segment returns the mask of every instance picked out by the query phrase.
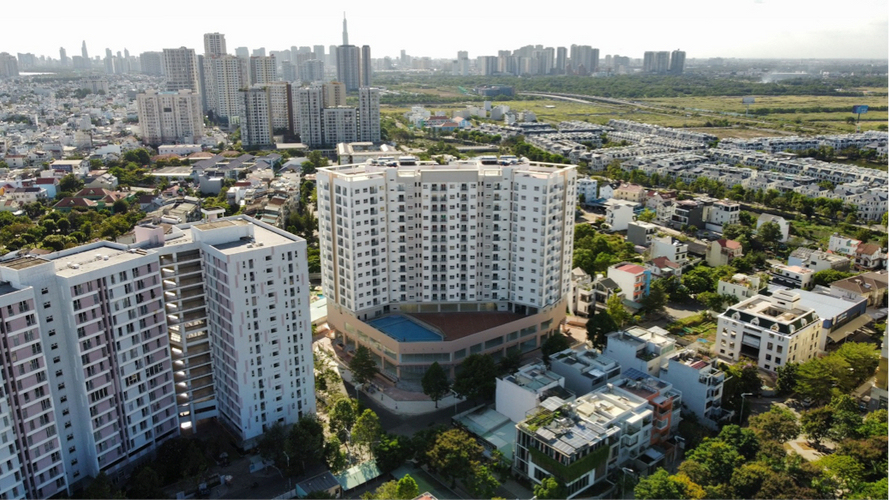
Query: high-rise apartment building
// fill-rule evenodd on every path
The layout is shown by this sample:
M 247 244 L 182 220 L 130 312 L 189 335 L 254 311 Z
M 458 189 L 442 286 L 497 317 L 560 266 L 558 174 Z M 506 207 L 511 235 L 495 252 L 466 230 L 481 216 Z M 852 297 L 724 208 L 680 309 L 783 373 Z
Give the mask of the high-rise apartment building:
M 333 147 L 337 144 L 343 142 L 355 142 L 358 140 L 357 123 L 357 112 L 355 108 L 343 106 L 342 107 L 325 108 L 322 113 L 323 140 L 325 144 Z
M 557 47 L 556 50 L 555 66 L 554 69 L 557 74 L 565 74 L 567 69 L 567 56 L 568 52 L 566 47 Z
M 261 147 L 273 144 L 273 130 L 271 120 L 270 99 L 268 86 L 254 85 L 249 88 L 239 90 L 240 96 L 243 102 L 244 115 L 241 122 L 241 130 L 242 144 L 246 147 Z
M 250 53 L 248 48 L 246 47 L 238 47 L 235 49 L 235 53 L 236 57 L 247 59 L 250 57 Z
M 292 86 L 289 82 L 283 81 L 269 83 L 266 87 L 269 89 L 269 102 L 271 125 L 275 132 L 283 130 L 290 135 L 295 134 L 294 117 L 292 97 Z
M 148 91 L 137 96 L 137 110 L 143 143 L 155 146 L 162 144 L 184 143 L 189 144 L 199 143 L 203 135 L 203 116 L 200 96 L 189 90 L 182 90 L 178 92 L 164 92 Z
M 655 53 L 655 65 L 654 72 L 661 74 L 665 74 L 668 72 L 670 63 L 670 52 L 664 51 L 659 51 Z
M 194 50 L 183 47 L 176 49 L 163 49 L 164 66 L 164 70 L 166 78 L 166 91 L 176 92 L 182 90 L 190 90 L 198 95 L 202 92 L 201 83 L 199 76 L 198 60 Z
M 266 57 L 266 50 L 264 47 L 260 47 L 262 48 L 255 49 L 251 52 L 252 57 Z
M 647 73 L 655 71 L 655 51 L 645 51 L 643 57 L 643 64 L 642 71 Z
M 362 87 L 359 91 L 358 124 L 358 141 L 378 143 L 381 141 L 380 116 L 380 93 L 378 88 Z
M 314 45 L 313 48 L 313 58 L 322 61 L 324 61 L 326 56 L 325 53 L 325 47 L 322 45 Z
M 578 74 L 589 74 L 598 71 L 599 49 L 584 45 L 572 45 L 570 49 L 570 62 L 573 73 Z
M 576 198 L 576 168 L 530 163 L 499 165 L 496 156 L 438 166 L 403 163 L 397 168 L 360 164 L 319 169 L 317 176 L 319 233 L 321 244 L 322 283 L 328 300 L 328 323 L 346 346 L 364 345 L 372 350 L 385 376 L 417 381 L 436 360 L 448 370 L 470 354 L 486 353 L 498 356 L 511 351 L 528 352 L 539 347 L 541 340 L 557 330 L 564 318 L 569 287 L 573 241 L 573 208 Z
M 60 59 L 60 64 L 63 68 L 68 66 L 70 62 L 67 55 L 66 51 L 64 47 L 60 47 L 59 51 Z
M 255 56 L 250 58 L 249 62 L 250 66 L 250 82 L 254 85 L 264 85 L 278 80 L 277 75 L 277 68 L 275 56 Z
M 361 51 L 359 47 L 350 45 L 343 45 L 336 48 L 337 80 L 345 84 L 347 92 L 357 91 L 360 86 L 361 74 Z
M 300 141 L 310 147 L 318 147 L 324 144 L 324 139 L 322 125 L 322 117 L 324 106 L 324 90 L 322 86 L 318 85 L 301 88 L 294 88 L 293 92 L 296 109 L 296 113 L 300 137 Z
M 316 59 L 310 59 L 300 64 L 298 69 L 299 79 L 304 83 L 312 83 L 319 82 L 324 80 L 324 64 L 322 60 Z
M 675 75 L 679 75 L 683 74 L 686 55 L 685 51 L 678 50 L 674 50 L 671 54 L 670 67 L 670 73 Z
M 370 87 L 372 84 L 372 76 L 373 72 L 371 54 L 371 49 L 369 45 L 363 45 L 361 49 L 360 72 L 360 87 Z
M 345 85 L 340 82 L 328 82 L 321 85 L 324 92 L 324 107 L 327 108 L 346 106 L 346 92 Z
M 283 61 L 281 64 L 281 76 L 283 81 L 288 82 L 294 82 L 299 79 L 298 66 L 294 62 L 288 61 Z
M 0 78 L 5 78 L 14 77 L 19 75 L 18 62 L 15 56 L 5 52 L 0 52 Z
M 110 49 L 106 48 L 104 61 L 105 73 L 108 74 L 114 74 L 114 61 L 112 53 Z
M 217 32 L 215 33 L 210 33 L 204 34 L 204 56 L 219 56 L 227 54 L 226 46 L 225 35 Z
M 154 76 L 162 76 L 164 73 L 163 60 L 163 56 L 161 52 L 142 52 L 139 57 L 141 70 L 142 74 Z
M 0 262 L 0 316 L 5 341 L 0 349 L 0 439 L 5 443 L 1 450 L 0 492 L 9 498 L 47 498 L 59 494 L 70 495 L 77 483 L 103 472 L 110 476 L 125 473 L 165 441 L 203 420 L 218 417 L 247 448 L 273 423 L 292 423 L 315 410 L 305 242 L 276 228 L 242 216 L 171 227 L 138 226 L 131 244 L 98 242 L 39 257 L 26 256 Z
M 207 106 L 217 117 L 226 119 L 230 121 L 243 115 L 242 101 L 238 91 L 249 85 L 247 60 L 229 55 L 211 56 L 204 58 L 204 72 L 206 83 Z

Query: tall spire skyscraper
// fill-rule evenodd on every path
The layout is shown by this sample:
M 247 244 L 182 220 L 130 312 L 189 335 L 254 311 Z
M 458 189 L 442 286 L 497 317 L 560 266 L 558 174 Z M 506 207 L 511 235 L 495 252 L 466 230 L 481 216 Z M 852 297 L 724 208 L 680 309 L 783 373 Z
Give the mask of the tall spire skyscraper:
M 82 44 L 82 56 L 85 61 L 88 61 L 89 59 L 88 53 L 85 41 L 85 39 Z
M 341 44 L 345 46 L 349 45 L 348 38 L 347 28 L 347 24 L 345 12 L 344 11 L 343 30 L 343 44 Z

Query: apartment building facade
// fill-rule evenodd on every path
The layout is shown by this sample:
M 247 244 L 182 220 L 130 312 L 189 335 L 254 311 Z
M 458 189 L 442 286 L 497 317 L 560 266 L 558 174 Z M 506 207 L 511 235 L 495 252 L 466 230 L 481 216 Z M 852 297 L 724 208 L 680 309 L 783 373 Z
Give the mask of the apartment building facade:
M 394 168 L 368 164 L 324 168 L 318 171 L 318 206 L 323 286 L 329 302 L 329 325 L 348 342 L 358 342 L 381 354 L 382 371 L 396 377 L 406 375 L 404 354 L 435 350 L 442 353 L 439 362 L 449 365 L 459 363 L 458 351 L 499 353 L 522 342 L 522 349 L 533 350 L 541 336 L 553 332 L 563 318 L 569 289 L 576 176 L 575 167 L 556 168 L 546 164 L 528 163 L 503 166 L 494 161 L 476 160 L 440 165 L 422 163 Z M 406 342 L 366 323 L 386 314 L 450 313 L 491 314 L 505 321 L 460 338 L 446 332 L 438 342 Z M 416 367 L 413 376 L 424 373 L 431 360 Z M 483 338 L 485 347 L 475 345 Z
M 137 96 L 137 111 L 142 137 L 142 142 L 156 147 L 162 144 L 179 143 L 192 144 L 200 142 L 203 136 L 203 116 L 200 96 L 189 90 L 183 90 L 176 92 L 162 92 L 148 91 Z

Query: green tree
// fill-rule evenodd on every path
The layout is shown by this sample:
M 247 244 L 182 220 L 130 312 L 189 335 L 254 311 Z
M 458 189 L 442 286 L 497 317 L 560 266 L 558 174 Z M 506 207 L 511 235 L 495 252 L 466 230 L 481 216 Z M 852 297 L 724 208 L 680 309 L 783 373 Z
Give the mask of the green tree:
M 375 356 L 366 346 L 359 345 L 352 359 L 349 363 L 349 369 L 351 369 L 353 381 L 357 384 L 364 384 L 372 379 L 378 371 Z
M 126 497 L 111 481 L 103 471 L 96 476 L 82 492 L 82 497 L 88 499 L 122 499 Z
M 63 193 L 69 193 L 73 194 L 81 190 L 84 186 L 84 182 L 76 177 L 74 174 L 68 174 L 60 179 L 59 183 L 58 192 Z
M 857 432 L 859 436 L 868 437 L 876 437 L 889 435 L 889 426 L 887 426 L 887 420 L 889 420 L 889 414 L 886 409 L 880 409 L 867 414 Z
M 687 475 L 694 483 L 704 486 L 713 486 L 723 484 L 728 484 L 735 469 L 744 463 L 744 459 L 734 447 L 727 443 L 718 439 L 705 438 L 699 446 L 687 453 L 687 459 L 679 466 L 679 471 Z
M 885 477 L 876 482 L 864 483 L 859 484 L 858 491 L 852 494 L 849 498 L 855 500 L 871 500 L 889 498 L 889 480 Z
M 323 451 L 324 459 L 329 469 L 335 474 L 345 470 L 349 464 L 349 459 L 346 453 L 342 451 L 343 446 L 342 443 L 336 435 L 332 435 L 324 445 Z
M 811 440 L 820 445 L 821 440 L 827 437 L 833 424 L 833 411 L 827 407 L 818 407 L 802 412 L 800 419 L 801 425 L 801 431 Z
M 765 439 L 774 440 L 783 443 L 795 438 L 799 435 L 800 430 L 800 426 L 794 413 L 786 408 L 778 406 L 772 406 L 769 411 L 761 414 L 751 416 L 748 421 L 749 427 Z
M 606 335 L 618 329 L 617 325 L 611 317 L 605 312 L 598 311 L 595 304 L 591 304 L 589 310 L 589 316 L 586 324 L 587 340 L 591 342 L 594 348 L 602 350 L 605 347 L 607 339 Z
M 846 361 L 851 369 L 850 371 L 856 385 L 860 384 L 872 376 L 876 370 L 879 363 L 880 355 L 875 344 L 868 343 L 848 342 L 844 342 L 835 354 Z
M 622 297 L 618 294 L 614 294 L 609 297 L 606 302 L 606 312 L 618 327 L 618 328 L 622 328 L 631 320 L 631 314 L 626 309 L 623 303 Z
M 655 212 L 647 208 L 646 208 L 637 216 L 637 220 L 647 222 L 653 221 L 656 216 Z
M 751 461 L 755 458 L 760 449 L 760 439 L 754 431 L 748 428 L 742 428 L 737 425 L 731 424 L 723 427 L 718 436 L 719 439 L 728 444 L 738 451 L 746 460 Z
M 779 225 L 776 222 L 770 221 L 762 224 L 757 230 L 757 239 L 764 245 L 769 248 L 774 248 L 780 241 L 782 237 L 782 233 Z
M 448 379 L 448 375 L 444 369 L 435 361 L 429 368 L 423 376 L 421 381 L 423 393 L 431 398 L 435 403 L 436 409 L 440 400 L 449 393 L 451 387 Z
M 747 393 L 758 394 L 761 390 L 762 382 L 760 378 L 757 365 L 747 360 L 742 360 L 730 366 L 724 366 L 724 370 L 728 376 L 723 388 L 723 401 L 725 405 L 733 408 L 740 413 L 742 400 L 741 394 Z M 749 406 L 744 410 L 749 411 Z
M 750 499 L 759 498 L 757 495 L 761 488 L 764 481 L 770 476 L 776 473 L 764 463 L 754 462 L 745 464 L 734 471 L 731 478 L 730 484 L 734 494 L 733 498 Z
M 382 429 L 379 418 L 376 413 L 369 409 L 365 409 L 356 420 L 352 430 L 352 442 L 357 445 L 371 451 L 373 446 L 380 438 L 382 434 Z
M 847 439 L 853 439 L 859 436 L 857 433 L 863 421 L 860 416 L 857 401 L 847 394 L 840 394 L 836 392 L 828 407 L 833 411 L 833 419 L 830 434 L 833 439 L 838 442 Z
M 149 466 L 145 466 L 138 471 L 133 477 L 131 481 L 132 486 L 127 492 L 126 497 L 132 499 L 157 499 L 168 498 L 162 487 L 161 481 L 159 476 L 155 470 Z
M 662 499 L 681 500 L 697 500 L 705 497 L 705 493 L 702 487 L 695 483 L 687 476 L 681 473 L 676 475 L 671 476 L 665 469 L 660 468 L 654 473 L 641 479 L 634 489 L 634 497 L 640 500 L 658 500 Z
M 797 371 L 799 367 L 799 363 L 795 363 L 791 362 L 777 368 L 777 375 L 776 388 L 779 394 L 788 395 L 794 391 L 797 383 Z
M 462 397 L 474 400 L 478 399 L 489 400 L 493 398 L 496 390 L 496 384 L 497 368 L 495 363 L 489 355 L 483 354 L 473 354 L 465 359 L 458 368 L 453 387 L 456 393 Z
M 273 462 L 279 468 L 286 466 L 286 440 L 289 429 L 279 422 L 275 422 L 262 436 L 257 444 L 257 448 L 261 456 L 264 460 Z
M 336 401 L 330 410 L 328 417 L 328 424 L 331 434 L 335 435 L 343 442 L 350 440 L 352 431 L 358 417 L 358 405 L 356 400 L 347 398 L 343 398 Z
M 310 465 L 321 463 L 325 460 L 325 443 L 323 426 L 315 415 L 304 415 L 291 428 L 288 434 L 285 448 L 289 457 L 289 474 L 293 476 L 300 476 Z
M 844 358 L 834 355 L 821 358 L 814 358 L 801 364 L 797 371 L 797 392 L 801 397 L 810 399 L 814 401 L 823 403 L 829 400 L 835 387 L 842 392 L 850 392 L 855 385 L 848 362 Z
M 469 478 L 472 472 L 473 463 L 479 462 L 482 458 L 483 449 L 470 435 L 459 429 L 451 429 L 440 434 L 437 438 L 433 447 L 429 450 L 428 454 L 430 465 L 440 472 L 451 478 L 453 486 L 455 480 Z
M 534 485 L 533 492 L 535 497 L 542 500 L 545 499 L 562 499 L 567 497 L 567 490 L 556 478 L 549 476 L 542 479 L 540 483 Z
M 641 310 L 647 314 L 653 314 L 663 312 L 669 297 L 660 280 L 658 280 L 651 284 L 649 293 L 640 300 Z
M 571 342 L 569 337 L 557 332 L 550 335 L 544 342 L 541 347 L 541 352 L 543 355 L 544 359 L 548 359 L 551 355 L 564 350 L 570 348 Z
M 842 498 L 854 491 L 862 480 L 864 470 L 861 464 L 851 457 L 843 455 L 827 455 L 813 463 L 822 470 L 815 483 L 818 490 L 829 498 L 838 496 Z
M 471 466 L 472 472 L 467 480 L 467 486 L 475 498 L 492 498 L 500 484 L 500 483 L 487 465 L 483 465 L 478 462 L 473 462 Z
M 113 214 L 126 214 L 129 210 L 129 205 L 126 200 L 120 199 L 115 201 L 112 207 Z
M 396 498 L 404 500 L 410 500 L 417 497 L 419 494 L 419 487 L 415 480 L 407 473 L 405 476 L 398 480 L 396 487 Z
M 406 462 L 412 453 L 411 438 L 396 435 L 392 435 L 384 433 L 380 438 L 378 443 L 373 448 L 373 452 L 377 465 L 381 471 L 386 472 L 393 470 L 402 465 Z
M 824 269 L 813 274 L 813 281 L 815 285 L 828 286 L 835 281 L 841 280 L 855 275 L 857 273 L 846 272 L 830 269 Z

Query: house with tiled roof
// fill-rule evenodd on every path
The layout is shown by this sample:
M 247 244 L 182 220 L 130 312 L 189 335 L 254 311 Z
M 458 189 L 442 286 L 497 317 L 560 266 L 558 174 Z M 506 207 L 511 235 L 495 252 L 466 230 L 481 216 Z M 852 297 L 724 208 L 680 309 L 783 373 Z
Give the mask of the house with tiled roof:
M 54 205 L 53 204 L 53 209 L 63 212 L 68 212 L 77 207 L 90 209 L 97 208 L 98 204 L 94 201 L 83 197 L 65 197 Z
M 841 280 L 835 281 L 830 284 L 831 291 L 835 292 L 841 296 L 862 297 L 866 299 L 868 307 L 885 307 L 886 294 L 889 287 L 889 274 L 884 270 L 877 272 L 868 272 L 859 276 L 855 276 Z
M 619 286 L 620 294 L 626 303 L 636 304 L 638 305 L 643 297 L 649 294 L 650 290 L 651 276 L 651 271 L 641 265 L 627 262 L 623 262 L 609 267 L 607 271 L 607 276 Z
M 886 261 L 886 253 L 879 245 L 871 243 L 860 243 L 855 252 L 855 265 L 858 269 L 865 270 L 871 270 L 885 267 Z
M 730 264 L 733 259 L 743 256 L 742 246 L 738 241 L 725 239 L 720 239 L 710 243 L 707 254 L 707 264 L 712 267 L 717 267 Z
M 674 276 L 679 276 L 681 273 L 681 265 L 672 261 L 667 256 L 661 256 L 651 259 L 646 263 L 645 267 L 650 270 L 652 276 L 656 278 Z

